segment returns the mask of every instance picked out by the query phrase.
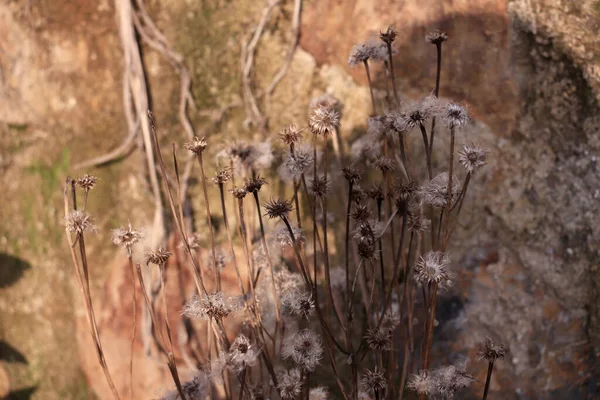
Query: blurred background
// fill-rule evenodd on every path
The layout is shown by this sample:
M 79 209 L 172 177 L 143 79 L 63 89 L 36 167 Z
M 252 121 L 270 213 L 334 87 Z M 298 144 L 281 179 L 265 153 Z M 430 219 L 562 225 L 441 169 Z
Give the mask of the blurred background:
M 366 40 L 393 25 L 398 31 L 395 71 L 402 98 L 415 100 L 430 94 L 435 84 L 435 47 L 424 41 L 426 32 L 441 29 L 451 37 L 444 45 L 440 96 L 466 104 L 475 122 L 462 139 L 490 147 L 489 166 L 478 177 L 466 202 L 464 224 L 454 238 L 456 265 L 466 278 L 443 301 L 436 336 L 437 352 L 471 353 L 485 336 L 500 337 L 511 349 L 506 361 L 497 364 L 491 388 L 497 399 L 598 399 L 596 355 L 600 349 L 599 221 L 600 89 L 600 1 L 592 0 L 232 0 L 0 0 L 0 380 L 0 399 L 110 399 L 88 334 L 64 234 L 62 192 L 64 178 L 89 172 L 101 178 L 88 203 L 99 229 L 89 240 L 93 288 L 110 368 L 125 383 L 128 360 L 115 361 L 128 352 L 130 308 L 124 254 L 110 243 L 110 230 L 130 222 L 151 232 L 149 242 L 168 237 L 161 229 L 147 153 L 143 151 L 146 128 L 144 109 L 153 108 L 167 155 L 173 142 L 181 146 L 191 133 L 206 133 L 216 145 L 239 139 L 266 141 L 287 123 L 305 124 L 310 99 L 328 93 L 343 103 L 342 151 L 349 151 L 351 142 L 365 132 L 371 101 L 363 69 L 350 69 L 346 63 L 352 45 Z M 140 344 L 137 380 L 139 398 L 155 398 L 170 383 L 166 369 L 144 361 Z M 382 69 L 374 69 L 376 87 L 386 90 Z M 190 183 L 191 198 L 199 198 L 198 186 Z

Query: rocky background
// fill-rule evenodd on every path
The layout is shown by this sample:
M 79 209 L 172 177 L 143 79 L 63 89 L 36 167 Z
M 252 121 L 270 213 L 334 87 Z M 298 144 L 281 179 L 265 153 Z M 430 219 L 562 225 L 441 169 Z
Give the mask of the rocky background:
M 417 99 L 431 92 L 435 77 L 435 50 L 423 40 L 426 32 L 441 28 L 451 36 L 444 48 L 441 96 L 467 104 L 475 122 L 459 140 L 481 142 L 491 149 L 490 164 L 477 180 L 465 206 L 464 225 L 454 238 L 454 259 L 462 280 L 459 288 L 446 296 L 440 307 L 436 351 L 448 357 L 472 356 L 485 335 L 504 341 L 510 350 L 508 359 L 497 364 L 491 397 L 506 399 L 599 399 L 597 355 L 600 350 L 600 280 L 598 276 L 600 229 L 597 204 L 600 198 L 600 113 L 600 47 L 596 36 L 600 26 L 600 2 L 589 0 L 349 0 L 304 0 L 300 45 L 284 78 L 271 95 L 258 102 L 272 132 L 292 121 L 303 124 L 310 98 L 327 92 L 344 103 L 343 136 L 352 139 L 364 131 L 370 102 L 363 70 L 350 70 L 345 61 L 351 47 L 392 24 L 399 30 L 396 76 L 403 97 Z M 0 397 L 43 400 L 110 398 L 88 338 L 62 226 L 62 185 L 67 174 L 82 174 L 73 166 L 118 147 L 128 132 L 123 109 L 123 58 L 115 7 L 110 0 L 2 0 L 0 7 L 0 222 Z M 189 70 L 197 109 L 187 112 L 197 132 L 206 131 L 216 144 L 237 137 L 260 139 L 265 135 L 252 127 L 241 101 L 240 47 L 251 29 L 256 26 L 265 7 L 264 1 L 154 0 L 145 2 L 149 13 Z M 153 212 L 141 151 L 135 149 L 117 161 L 89 170 L 101 179 L 88 204 L 100 230 L 88 243 L 94 286 L 110 368 L 125 394 L 127 363 L 118 361 L 120 355 L 128 353 L 130 308 L 124 255 L 110 244 L 109 231 L 129 221 L 138 226 L 151 226 Z M 186 140 L 178 120 L 179 78 L 165 57 L 145 44 L 141 48 L 151 101 L 166 146 Z M 257 48 L 252 76 L 256 88 L 266 87 L 284 61 L 294 38 L 291 29 L 293 2 L 284 0 L 275 8 Z M 140 344 L 136 385 L 137 398 L 153 398 L 168 384 L 167 372 L 145 358 Z M 376 71 L 376 85 L 385 88 L 381 71 Z M 484 368 L 478 368 L 480 381 L 484 380 Z M 223 106 L 228 112 L 218 119 Z

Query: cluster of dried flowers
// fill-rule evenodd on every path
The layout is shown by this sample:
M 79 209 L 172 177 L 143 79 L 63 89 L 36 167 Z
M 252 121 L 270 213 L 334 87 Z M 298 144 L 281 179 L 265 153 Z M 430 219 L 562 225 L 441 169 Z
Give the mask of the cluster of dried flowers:
M 438 65 L 435 93 L 417 102 L 400 99 L 394 77 L 395 31 L 390 27 L 375 40 L 353 47 L 348 61 L 351 66 L 363 65 L 369 81 L 373 108 L 366 134 L 352 145 L 352 156 L 329 157 L 331 137 L 338 134 L 341 116 L 339 105 L 332 97 L 321 97 L 311 104 L 306 128 L 291 124 L 277 134 L 284 151 L 278 171 L 288 197 L 267 199 L 263 192 L 272 166 L 275 159 L 270 142 L 257 144 L 233 143 L 217 153 L 218 168 L 213 179 L 221 199 L 220 213 L 210 213 L 204 158 L 210 150 L 207 138 L 196 138 L 183 146 L 197 158 L 206 207 L 207 229 L 188 233 L 184 224 L 178 179 L 168 180 L 151 112 L 149 113 L 160 169 L 176 227 L 194 279 L 196 293 L 182 309 L 183 317 L 188 318 L 205 340 L 194 354 L 185 357 L 198 370 L 195 379 L 181 383 L 175 358 L 164 297 L 164 274 L 171 252 L 163 246 L 146 252 L 146 265 L 154 264 L 160 268 L 165 322 L 160 322 L 153 302 L 147 298 L 141 267 L 133 264 L 132 249 L 142 234 L 130 226 L 113 231 L 113 242 L 127 250 L 133 277 L 137 276 L 176 389 L 162 399 L 246 398 L 325 399 L 330 397 L 350 399 L 419 398 L 449 399 L 475 381 L 464 365 L 432 365 L 431 356 L 438 293 L 449 288 L 454 279 L 448 249 L 473 174 L 486 165 L 487 150 L 471 143 L 455 150 L 456 137 L 470 120 L 464 106 L 438 98 L 442 48 L 449 36 L 440 32 L 428 34 L 426 40 L 437 47 Z M 119 398 L 105 363 L 90 296 L 83 233 L 93 228 L 93 220 L 84 210 L 88 194 L 97 180 L 87 175 L 69 182 L 65 191 L 66 229 L 79 282 L 83 290 L 91 330 L 99 352 L 99 358 L 115 398 Z M 386 75 L 386 94 L 379 114 L 371 78 L 370 62 L 383 62 Z M 487 396 L 494 361 L 504 357 L 506 349 L 487 340 L 479 356 L 490 363 L 483 398 Z M 447 157 L 432 163 L 435 134 L 450 136 Z M 228 243 L 216 243 L 211 220 L 214 216 L 223 217 Z M 234 270 L 238 285 L 234 293 L 224 293 L 220 274 Z M 85 198 L 82 211 L 77 209 L 76 188 L 84 189 Z M 227 218 L 227 198 L 233 206 L 234 218 Z M 345 210 L 337 220 L 329 208 Z M 227 322 L 234 314 L 241 324 Z M 339 171 L 344 179 L 332 179 Z M 132 341 L 136 335 L 134 314 Z M 455 152 L 462 170 L 455 165 Z M 345 198 L 330 195 L 344 192 Z M 317 384 L 327 382 L 329 389 Z

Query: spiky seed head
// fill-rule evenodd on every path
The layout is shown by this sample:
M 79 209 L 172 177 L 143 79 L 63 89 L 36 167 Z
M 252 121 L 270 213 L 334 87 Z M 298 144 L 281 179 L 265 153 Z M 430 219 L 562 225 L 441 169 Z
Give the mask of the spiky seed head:
M 291 359 L 297 367 L 306 372 L 314 371 L 319 364 L 323 353 L 323 348 L 318 336 L 313 330 L 305 329 L 286 339 L 283 346 L 282 355 L 284 359 Z
M 384 32 L 380 32 L 380 39 L 385 43 L 389 45 L 391 45 L 394 41 L 397 35 L 397 33 L 392 26 L 388 26 L 387 30 Z
M 192 297 L 186 304 L 183 310 L 183 314 L 191 318 L 195 318 L 205 320 L 212 318 L 219 320 L 227 316 L 232 312 L 238 309 L 239 305 L 234 298 L 228 297 L 221 292 L 215 292 Z
M 146 265 L 153 264 L 160 266 L 165 266 L 169 258 L 173 254 L 166 248 L 162 246 L 155 250 L 148 250 L 145 256 Z
M 246 189 L 243 187 L 235 187 L 229 190 L 232 195 L 237 199 L 240 200 L 244 198 L 247 194 L 248 193 Z
M 242 371 L 246 367 L 255 365 L 258 360 L 259 350 L 244 334 L 239 334 L 230 346 L 229 352 L 227 355 L 227 364 L 238 372 Z
M 412 180 L 406 183 L 394 184 L 394 195 L 400 200 L 405 202 L 412 198 L 416 192 L 419 186 L 416 180 Z
M 384 316 L 384 317 L 381 324 L 381 328 L 389 331 L 392 332 L 400 325 L 401 321 L 401 319 L 398 313 L 392 311 L 388 311 Z
M 277 199 L 272 199 L 264 204 L 266 214 L 270 219 L 279 218 L 285 218 L 293 209 L 291 200 Z
M 198 155 L 201 155 L 204 151 L 207 148 L 208 144 L 205 138 L 203 136 L 202 138 L 194 137 L 193 140 L 184 144 L 184 147 L 190 151 Z
M 439 289 L 443 289 L 449 287 L 452 283 L 450 274 L 448 268 L 450 261 L 449 257 L 444 252 L 438 251 L 430 251 L 420 258 L 420 261 L 416 264 L 414 277 L 415 281 L 423 285 L 437 284 Z
M 327 400 L 328 398 L 328 391 L 326 388 L 322 387 L 317 387 L 315 388 L 311 388 L 309 392 L 309 400 Z
M 381 185 L 373 185 L 371 188 L 366 191 L 368 197 L 378 202 L 383 201 L 384 199 L 384 193 L 382 188 Z
M 446 107 L 445 113 L 443 115 L 443 119 L 446 125 L 450 129 L 461 128 L 467 124 L 469 120 L 468 114 L 465 108 L 455 103 L 449 103 Z
M 317 177 L 309 182 L 309 190 L 313 196 L 318 197 L 324 197 L 329 193 L 330 189 L 330 183 L 329 179 L 322 175 Z
M 375 168 L 385 174 L 386 173 L 394 171 L 395 167 L 394 165 L 394 161 L 390 158 L 386 157 L 379 157 L 379 158 L 375 160 L 374 164 Z
M 354 210 L 351 215 L 354 220 L 359 221 L 366 221 L 370 218 L 371 218 L 372 214 L 367 205 L 355 205 Z
M 360 257 L 366 260 L 372 260 L 376 258 L 376 251 L 375 246 L 373 242 L 368 240 L 357 240 L 357 250 Z
M 431 375 L 428 370 L 420 370 L 418 374 L 411 375 L 407 384 L 407 387 L 412 390 L 419 394 L 426 395 L 430 395 L 435 391 L 436 387 L 436 382 Z
M 486 165 L 487 161 L 487 155 L 489 150 L 480 147 L 473 144 L 468 145 L 464 145 L 462 150 L 459 153 L 459 161 L 463 166 L 467 172 L 473 174 Z
M 450 37 L 445 33 L 438 30 L 437 31 L 431 32 L 428 33 L 425 38 L 427 42 L 432 43 L 430 44 L 440 45 L 448 39 Z
M 88 191 L 94 188 L 94 187 L 97 182 L 98 178 L 94 176 L 87 173 L 80 177 L 75 180 L 75 185 L 79 187 L 80 187 L 86 191 Z
M 391 349 L 392 341 L 392 332 L 380 326 L 380 328 L 368 329 L 365 338 L 371 349 L 379 351 L 387 350 Z
M 442 208 L 448 206 L 448 186 L 449 176 L 447 172 L 443 172 L 435 177 L 430 181 L 424 182 L 419 190 L 420 196 L 424 204 L 429 204 L 435 207 Z M 458 199 L 461 189 L 459 178 L 453 175 L 450 200 L 452 204 Z
M 302 133 L 303 129 L 299 128 L 293 123 L 288 126 L 284 127 L 279 133 L 279 139 L 284 143 L 288 145 L 293 145 L 298 142 L 302 139 Z
M 355 204 L 359 204 L 366 198 L 366 194 L 362 187 L 359 185 L 354 185 L 351 194 L 352 200 Z
M 290 315 L 297 315 L 307 319 L 311 315 L 314 310 L 315 304 L 311 294 L 309 292 L 296 290 L 291 290 L 283 293 L 281 299 L 282 299 L 282 303 L 289 311 Z
M 301 146 L 292 153 L 287 153 L 284 157 L 283 162 L 279 170 L 281 178 L 285 181 L 289 181 L 295 179 L 299 179 L 309 168 L 313 164 L 314 160 L 313 152 L 309 149 Z
M 74 210 L 69 213 L 65 219 L 66 226 L 69 232 L 79 234 L 83 234 L 86 230 L 95 231 L 96 228 L 93 222 L 93 219 L 89 213 L 82 211 L 78 210 Z
M 116 245 L 130 250 L 132 246 L 140 240 L 143 236 L 141 232 L 142 231 L 134 230 L 130 222 L 127 228 L 122 227 L 112 230 L 112 242 Z
M 313 106 L 309 114 L 309 127 L 313 134 L 324 136 L 335 133 L 340 124 L 340 113 L 332 104 L 325 102 L 320 102 Z
M 301 393 L 302 387 L 302 375 L 299 369 L 294 368 L 281 374 L 278 378 L 278 384 L 277 388 L 279 392 L 280 397 L 284 400 L 290 400 L 294 399 Z
M 374 392 L 376 395 L 376 397 L 385 398 L 386 396 L 388 386 L 384 371 L 376 368 L 372 371 L 366 369 L 361 379 L 361 385 L 364 390 L 368 392 Z
M 261 190 L 262 186 L 266 184 L 266 180 L 265 179 L 260 177 L 261 176 L 257 176 L 255 177 L 246 179 L 245 184 L 245 188 L 246 192 L 251 193 L 257 193 Z
M 361 181 L 361 175 L 360 171 L 356 168 L 352 166 L 349 166 L 347 167 L 342 168 L 342 170 L 344 177 L 350 184 L 354 185 Z
M 484 344 L 480 348 L 477 355 L 480 360 L 485 360 L 489 362 L 493 362 L 499 359 L 504 359 L 506 355 L 506 348 L 503 344 L 495 345 L 490 337 L 486 337 Z
M 219 185 L 223 185 L 225 183 L 230 179 L 231 179 L 231 170 L 228 168 L 221 168 L 215 173 L 215 177 L 212 178 L 212 182 L 215 184 Z

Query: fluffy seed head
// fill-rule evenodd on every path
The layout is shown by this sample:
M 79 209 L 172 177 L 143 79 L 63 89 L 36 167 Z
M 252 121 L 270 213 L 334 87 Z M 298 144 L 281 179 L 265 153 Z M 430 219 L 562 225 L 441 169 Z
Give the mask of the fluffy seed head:
M 186 304 L 183 310 L 183 314 L 191 318 L 195 318 L 203 320 L 207 320 L 211 318 L 221 319 L 227 316 L 239 307 L 234 298 L 227 297 L 221 292 L 214 293 L 204 294 L 200 296 L 193 296 Z
M 386 173 L 394 171 L 395 167 L 394 166 L 394 162 L 391 158 L 383 157 L 379 157 L 379 158 L 375 160 L 374 164 L 375 168 L 385 174 Z
M 428 33 L 425 38 L 427 42 L 437 45 L 441 45 L 442 43 L 448 39 L 448 35 L 445 33 L 438 30 L 438 31 Z
M 420 394 L 427 395 L 431 394 L 435 391 L 436 383 L 432 376 L 430 375 L 428 370 L 420 370 L 418 374 L 413 374 L 409 379 L 407 386 L 410 389 Z
M 279 171 L 282 179 L 286 181 L 294 179 L 298 179 L 312 166 L 314 159 L 313 153 L 307 148 L 301 146 L 292 153 L 287 153 L 284 157 L 284 159 Z
M 66 226 L 69 232 L 80 234 L 87 230 L 95 231 L 97 229 L 93 223 L 93 219 L 89 213 L 83 211 L 77 210 L 72 210 L 65 219 Z
M 330 189 L 330 183 L 329 179 L 322 175 L 317 177 L 309 182 L 309 190 L 313 196 L 318 197 L 324 197 L 329 193 Z
M 376 395 L 376 397 L 385 398 L 386 396 L 388 386 L 384 371 L 376 368 L 372 371 L 366 369 L 361 379 L 361 385 L 363 389 L 368 392 L 374 392 Z
M 293 123 L 288 126 L 284 127 L 279 133 L 279 139 L 284 143 L 288 145 L 293 145 L 301 140 L 302 136 L 302 129 L 298 127 Z
M 294 399 L 301 393 L 302 385 L 302 377 L 301 373 L 299 369 L 294 368 L 281 374 L 278 378 L 278 384 L 277 388 L 280 396 L 283 400 Z
M 446 207 L 448 206 L 448 198 L 447 194 L 448 190 L 448 173 L 444 172 L 436 176 L 430 181 L 423 183 L 420 189 L 420 194 L 423 202 L 439 208 Z M 461 190 L 459 179 L 453 175 L 451 193 L 451 203 L 453 204 L 457 200 Z
M 204 151 L 207 148 L 208 144 L 204 137 L 200 138 L 194 136 L 193 140 L 184 144 L 185 148 L 194 153 L 198 155 L 201 155 Z
M 293 209 L 291 200 L 276 199 L 272 199 L 264 204 L 264 209 L 265 207 L 266 214 L 270 219 L 287 217 L 287 216 Z
M 478 351 L 477 355 L 480 360 L 486 360 L 489 362 L 493 362 L 499 359 L 504 359 L 506 355 L 506 348 L 503 344 L 495 345 L 491 338 L 487 337 L 484 343 Z
M 112 231 L 112 241 L 115 245 L 123 247 L 129 249 L 142 238 L 142 233 L 139 231 L 133 229 L 130 223 L 127 228 L 121 227 Z
M 274 240 L 282 247 L 293 247 L 294 243 L 291 236 L 287 226 L 284 225 L 273 231 L 272 235 Z M 300 245 L 300 244 L 304 243 L 305 239 L 304 231 L 302 229 L 292 225 L 292 231 L 294 238 L 295 242 Z
M 327 400 L 328 398 L 328 392 L 326 388 L 322 387 L 318 387 L 310 389 L 309 394 L 309 400 Z
M 459 154 L 459 161 L 463 166 L 467 172 L 473 174 L 486 165 L 487 161 L 487 155 L 489 150 L 480 147 L 473 144 L 465 145 Z
M 459 105 L 455 103 L 449 103 L 446 107 L 445 113 L 443 115 L 443 119 L 446 125 L 449 129 L 460 128 L 464 126 L 468 123 L 469 118 L 466 109 Z
M 169 258 L 172 254 L 167 248 L 161 246 L 156 250 L 150 250 L 147 252 L 145 257 L 146 265 L 153 264 L 160 266 L 166 265 Z
M 335 133 L 340 124 L 340 114 L 336 109 L 333 104 L 326 102 L 319 102 L 312 107 L 309 116 L 309 126 L 313 134 L 324 136 Z
M 314 331 L 306 329 L 299 332 L 285 340 L 282 352 L 284 359 L 290 359 L 295 363 L 297 367 L 304 371 L 309 372 L 314 371 L 319 364 L 322 357 L 323 351 L 322 344 L 317 335 Z
M 259 351 L 253 343 L 244 335 L 240 333 L 232 343 L 230 347 L 229 352 L 227 355 L 227 364 L 231 366 L 235 371 L 240 371 L 249 366 L 255 365 L 258 359 Z
M 392 341 L 392 332 L 380 326 L 380 328 L 376 329 L 368 329 L 365 337 L 368 344 L 370 348 L 378 351 L 387 350 L 391 349 Z
M 75 185 L 82 188 L 87 191 L 92 190 L 95 185 L 97 182 L 98 178 L 94 176 L 87 173 L 75 180 Z
M 438 251 L 430 251 L 420 258 L 420 260 L 415 267 L 415 275 L 414 277 L 415 281 L 423 285 L 427 285 L 434 282 L 441 289 L 451 286 L 452 283 L 448 268 L 450 261 L 449 257 L 445 253 Z
M 421 214 L 414 214 L 410 213 L 408 217 L 407 224 L 409 231 L 417 233 L 421 233 L 427 231 L 430 226 L 430 220 L 426 218 Z
M 315 307 L 314 302 L 310 293 L 306 291 L 293 290 L 282 293 L 282 303 L 289 311 L 291 315 L 297 315 L 308 319 L 309 315 L 313 312 Z

